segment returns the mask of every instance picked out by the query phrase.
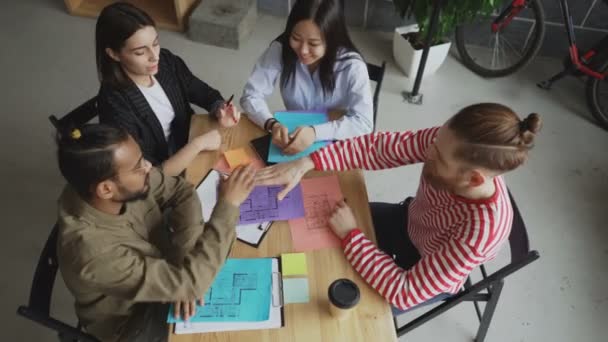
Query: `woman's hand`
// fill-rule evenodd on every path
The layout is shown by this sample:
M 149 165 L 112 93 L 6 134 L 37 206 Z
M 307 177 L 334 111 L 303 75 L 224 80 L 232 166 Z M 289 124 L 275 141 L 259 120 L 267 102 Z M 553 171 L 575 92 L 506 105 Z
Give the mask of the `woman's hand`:
M 231 103 L 224 103 L 218 108 L 217 117 L 219 122 L 222 127 L 227 128 L 237 125 L 240 120 L 241 116 L 241 112 Z
M 277 198 L 281 200 L 298 184 L 303 176 L 310 170 L 314 168 L 314 164 L 308 156 L 291 162 L 277 164 L 258 171 L 256 177 L 256 185 L 285 185 L 285 188 L 277 194 Z
M 195 142 L 197 145 L 200 151 L 211 151 L 219 149 L 221 145 L 221 136 L 218 130 L 213 130 L 195 138 Z
M 284 126 L 278 122 L 275 122 L 272 128 L 272 143 L 279 147 L 280 149 L 284 149 L 289 143 L 290 139 L 289 138 L 289 134 L 288 130 L 286 126 Z
M 315 142 L 316 136 L 315 129 L 311 126 L 299 126 L 293 133 L 289 135 L 290 142 L 283 150 L 284 153 L 288 155 L 293 155 L 301 152 L 305 150 L 311 146 Z

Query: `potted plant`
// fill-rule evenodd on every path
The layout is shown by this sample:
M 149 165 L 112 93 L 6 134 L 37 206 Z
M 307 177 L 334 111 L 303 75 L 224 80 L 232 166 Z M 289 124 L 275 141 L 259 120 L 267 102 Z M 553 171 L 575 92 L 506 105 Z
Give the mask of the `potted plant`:
M 395 29 L 393 44 L 393 53 L 396 63 L 409 78 L 416 75 L 424 46 L 429 29 L 431 17 L 435 0 L 393 0 L 396 10 L 402 18 L 414 16 L 416 24 L 399 27 Z M 446 58 L 451 45 L 449 38 L 458 25 L 471 21 L 479 16 L 489 15 L 501 2 L 494 0 L 444 0 L 440 14 L 438 24 L 432 37 L 430 50 L 425 69 L 424 76 L 432 75 L 439 68 Z

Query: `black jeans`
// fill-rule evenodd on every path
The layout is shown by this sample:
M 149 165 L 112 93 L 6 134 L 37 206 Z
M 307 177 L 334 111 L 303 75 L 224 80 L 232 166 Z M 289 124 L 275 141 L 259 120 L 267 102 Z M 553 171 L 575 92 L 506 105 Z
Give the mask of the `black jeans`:
M 399 266 L 405 269 L 410 269 L 420 259 L 420 255 L 410 239 L 407 232 L 408 215 L 407 208 L 409 204 L 409 199 L 399 204 L 375 202 L 370 203 L 371 213 L 379 249 L 391 256 Z

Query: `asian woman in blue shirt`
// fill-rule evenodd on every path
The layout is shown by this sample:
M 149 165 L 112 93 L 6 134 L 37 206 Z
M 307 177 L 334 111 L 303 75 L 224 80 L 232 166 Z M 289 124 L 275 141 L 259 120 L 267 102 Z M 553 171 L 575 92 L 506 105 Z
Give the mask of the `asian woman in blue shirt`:
M 316 141 L 345 139 L 369 133 L 373 130 L 373 102 L 366 64 L 349 37 L 340 0 L 297 0 L 288 18 L 285 30 L 267 49 L 258 60 L 248 81 L 244 88 L 241 105 L 255 123 L 272 134 L 272 141 L 287 154 L 294 154 L 304 150 Z M 286 110 L 344 110 L 345 114 L 341 119 L 320 125 L 299 127 L 291 133 L 275 119 L 266 102 L 266 98 L 272 94 L 278 80 L 282 97 Z

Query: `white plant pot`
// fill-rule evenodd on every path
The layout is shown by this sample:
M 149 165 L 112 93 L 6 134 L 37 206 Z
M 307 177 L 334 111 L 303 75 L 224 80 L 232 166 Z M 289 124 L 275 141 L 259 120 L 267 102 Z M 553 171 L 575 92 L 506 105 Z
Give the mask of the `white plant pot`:
M 414 49 L 409 42 L 401 35 L 413 32 L 418 32 L 419 29 L 417 24 L 405 26 L 396 28 L 394 33 L 393 46 L 393 53 L 396 63 L 405 74 L 407 76 L 411 78 L 416 76 L 423 51 L 422 49 L 418 50 Z M 442 64 L 446 58 L 452 42 L 448 42 L 430 47 L 430 49 L 424 73 L 423 78 L 434 74 Z

